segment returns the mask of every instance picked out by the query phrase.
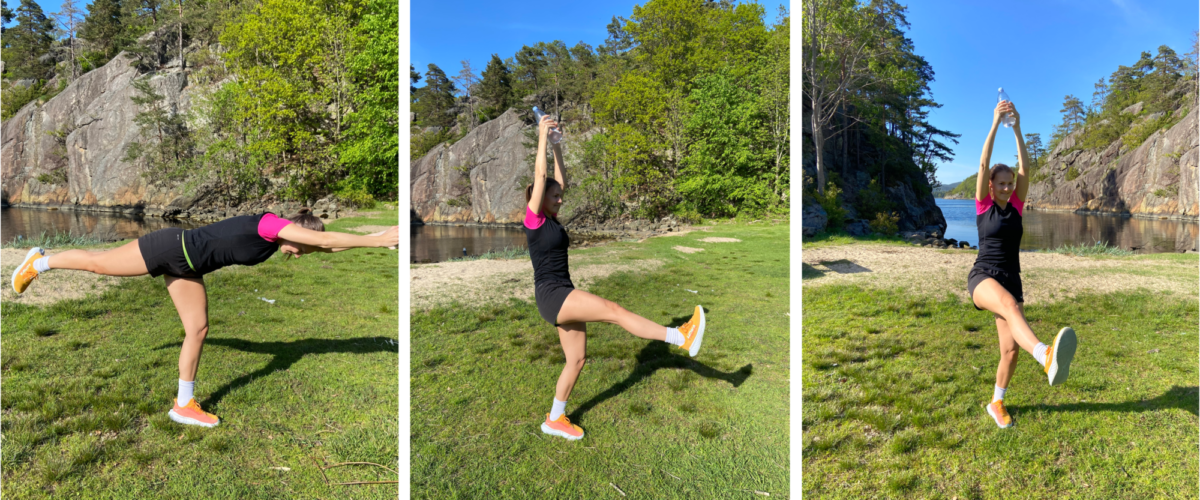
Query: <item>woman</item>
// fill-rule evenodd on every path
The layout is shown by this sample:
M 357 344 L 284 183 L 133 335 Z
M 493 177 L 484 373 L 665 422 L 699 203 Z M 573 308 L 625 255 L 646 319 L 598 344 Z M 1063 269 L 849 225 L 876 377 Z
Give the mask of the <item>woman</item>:
M 214 427 L 220 422 L 217 416 L 203 411 L 192 395 L 202 347 L 208 331 L 207 297 L 203 275 L 233 264 L 250 266 L 264 262 L 278 250 L 295 257 L 314 252 L 336 252 L 352 248 L 397 246 L 399 239 L 399 226 L 367 236 L 325 231 L 323 222 L 304 209 L 297 215 L 283 220 L 270 213 L 234 217 L 196 229 L 169 228 L 150 233 L 115 249 L 101 252 L 70 250 L 47 256 L 42 248 L 33 247 L 13 275 L 13 287 L 18 294 L 23 293 L 36 276 L 51 269 L 74 269 L 110 276 L 129 277 L 149 274 L 153 277 L 165 275 L 166 286 L 184 326 L 185 334 L 179 360 L 179 377 L 177 397 L 169 414 L 171 419 L 181 424 Z
M 562 193 L 566 185 L 560 146 L 554 145 L 555 179 L 546 179 L 546 151 L 548 131 L 559 125 L 547 115 L 539 124 L 539 138 L 533 183 L 526 188 L 527 209 L 524 224 L 528 247 L 534 270 L 536 305 L 542 318 L 557 327 L 566 362 L 557 383 L 552 409 L 540 427 L 544 433 L 572 440 L 582 439 L 584 432 L 580 427 L 571 423 L 565 414 L 566 401 L 585 363 L 586 343 L 586 322 L 603 322 L 618 325 L 637 337 L 667 342 L 688 351 L 690 356 L 696 356 L 701 346 L 705 325 L 703 309 L 697 305 L 691 319 L 677 329 L 662 326 L 629 311 L 617 304 L 584 291 L 574 289 L 568 270 L 568 235 L 556 217 L 563 202 Z
M 1051 386 L 1061 384 L 1066 380 L 1077 343 L 1075 332 L 1067 326 L 1059 332 L 1050 346 L 1041 343 L 1033 333 L 1023 314 L 1023 292 L 1020 278 L 1019 247 L 1023 233 L 1022 220 L 1023 207 L 1028 189 L 1028 154 L 1021 134 L 1020 117 L 1011 102 L 1001 101 L 994 110 L 993 122 L 981 157 L 977 183 L 976 202 L 979 243 L 978 257 L 968 276 L 968 291 L 977 310 L 987 310 L 994 314 L 998 332 L 1001 357 L 997 371 L 993 400 L 987 407 L 987 412 L 1000 428 L 1009 428 L 1013 423 L 1002 402 L 1016 366 L 1018 346 L 1033 355 L 1042 366 Z M 1009 165 L 997 164 L 988 169 L 993 142 L 1004 114 L 1011 114 L 1015 120 L 1013 127 L 1019 152 L 1019 169 L 1015 177 Z

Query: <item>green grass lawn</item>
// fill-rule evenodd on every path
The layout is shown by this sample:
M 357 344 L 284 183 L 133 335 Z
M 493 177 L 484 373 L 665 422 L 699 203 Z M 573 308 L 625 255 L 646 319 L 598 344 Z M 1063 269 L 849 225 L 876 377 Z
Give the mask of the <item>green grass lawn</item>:
M 1066 384 L 1049 388 L 1044 373 L 1029 354 L 1022 351 L 1005 401 L 1016 426 L 999 430 L 983 409 L 991 399 L 999 357 L 995 324 L 991 313 L 980 312 L 959 298 L 915 296 L 900 289 L 884 291 L 845 285 L 804 287 L 803 436 L 804 498 L 1194 498 L 1198 475 L 1197 298 L 1151 291 L 1084 295 L 1046 305 L 1028 304 L 1026 312 L 1038 339 L 1048 343 L 1063 325 L 1075 328 L 1080 343 Z
M 232 266 L 207 275 L 210 329 L 197 378 L 196 397 L 204 408 L 222 418 L 219 427 L 207 429 L 176 424 L 166 416 L 177 388 L 177 360 L 184 331 L 161 278 L 127 278 L 98 296 L 40 307 L 4 303 L 2 350 L 2 445 L 3 497 L 8 498 L 395 498 L 397 485 L 328 486 L 317 463 L 373 462 L 397 469 L 398 253 L 387 249 L 358 249 L 334 254 L 314 254 L 285 262 L 280 254 L 255 267 Z M 396 473 L 372 466 L 348 466 L 326 470 L 330 482 L 397 481 Z M 365 224 L 394 225 L 399 213 L 391 210 L 376 218 L 343 219 L 327 223 L 330 230 L 343 230 Z M 36 280 L 25 294 L 39 293 Z
M 631 498 L 764 498 L 757 491 L 788 498 L 789 256 L 787 221 L 774 225 L 718 225 L 712 231 L 649 239 L 641 243 L 619 242 L 596 248 L 572 251 L 572 259 L 597 251 L 619 260 L 660 259 L 665 263 L 652 272 L 618 273 L 598 280 L 590 290 L 652 320 L 675 326 L 685 323 L 697 303 L 705 307 L 708 325 L 702 350 L 696 359 L 662 342 L 644 341 L 611 324 L 588 324 L 588 361 L 568 402 L 567 415 L 588 434 L 575 443 L 542 434 L 539 427 L 549 410 L 564 359 L 555 328 L 541 319 L 532 300 L 480 307 L 460 304 L 413 312 L 411 328 L 411 475 L 412 498 L 621 498 L 619 490 Z M 712 236 L 739 238 L 739 243 L 706 243 L 698 240 Z M 676 246 L 706 249 L 689 255 L 671 249 Z

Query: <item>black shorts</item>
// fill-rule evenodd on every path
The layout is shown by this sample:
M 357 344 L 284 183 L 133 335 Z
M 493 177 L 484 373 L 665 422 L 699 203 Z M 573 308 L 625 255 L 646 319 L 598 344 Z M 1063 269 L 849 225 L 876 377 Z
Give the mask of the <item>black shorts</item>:
M 142 257 L 151 276 L 155 277 L 166 275 L 184 278 L 198 278 L 202 275 L 194 271 L 188 261 L 183 244 L 183 236 L 184 230 L 180 228 L 167 228 L 143 235 L 137 240 Z
M 977 266 L 972 268 L 968 276 L 967 290 L 972 299 L 974 290 L 981 282 L 988 278 L 994 279 L 1015 298 L 1017 303 L 1023 303 L 1023 290 L 1019 272 L 1010 272 L 1003 270 L 994 268 Z M 976 310 L 983 310 L 976 306 Z M 974 305 L 973 299 L 971 304 Z
M 557 318 L 563 304 L 568 296 L 574 289 L 573 284 L 569 283 L 550 282 L 535 284 L 535 298 L 538 311 L 542 318 L 554 326 L 559 326 Z

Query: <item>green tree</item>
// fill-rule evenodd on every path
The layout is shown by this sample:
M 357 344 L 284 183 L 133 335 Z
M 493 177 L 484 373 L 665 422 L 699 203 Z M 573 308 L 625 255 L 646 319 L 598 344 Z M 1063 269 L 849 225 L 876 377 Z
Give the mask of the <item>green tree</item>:
M 766 120 L 756 90 L 740 87 L 727 70 L 701 77 L 688 99 L 693 109 L 686 123 L 686 132 L 691 141 L 688 155 L 682 160 L 682 169 L 675 183 L 684 203 L 707 216 L 730 216 L 739 212 L 758 213 L 776 201 L 770 182 L 773 175 L 769 130 L 763 125 Z
M 1082 103 L 1079 99 L 1072 95 L 1068 95 L 1064 97 L 1063 107 L 1060 111 L 1063 115 L 1063 122 L 1057 126 L 1059 130 L 1063 131 L 1063 135 L 1069 134 L 1082 124 L 1086 115 L 1086 112 Z
M 144 160 L 146 166 L 145 175 L 156 179 L 181 180 L 188 176 L 194 155 L 194 141 L 185 116 L 172 110 L 165 101 L 165 96 L 154 90 L 149 76 L 133 80 L 132 85 L 137 93 L 131 97 L 131 101 L 139 107 L 139 112 L 135 115 L 134 122 L 139 128 L 139 140 L 130 143 L 125 152 L 124 161 Z
M 347 116 L 348 127 L 345 140 L 339 147 L 339 159 L 347 170 L 345 178 L 338 182 L 337 193 L 343 199 L 362 205 L 370 205 L 370 198 L 392 200 L 398 196 L 399 120 L 396 111 L 399 105 L 398 35 L 395 28 L 400 19 L 397 3 L 390 0 L 370 0 L 367 13 L 354 31 L 354 44 L 349 63 L 350 76 L 354 83 L 353 112 Z
M 500 115 L 510 107 L 515 101 L 512 90 L 510 73 L 506 65 L 497 55 L 493 54 L 483 73 L 478 92 L 479 96 L 485 101 L 485 106 L 481 111 L 480 121 L 485 122 Z
M 125 19 L 122 13 L 122 4 L 120 0 L 95 0 L 87 6 L 88 13 L 79 32 L 79 37 L 98 47 L 103 56 L 103 61 L 109 60 L 122 50 L 126 44 L 124 23 Z
M 412 108 L 417 114 L 418 121 L 424 126 L 451 127 L 455 121 L 455 116 L 450 114 L 455 102 L 454 94 L 457 90 L 453 83 L 437 65 L 430 63 L 425 74 L 425 86 L 418 89 Z
M 1036 169 L 1040 164 L 1040 159 L 1044 156 L 1045 152 L 1041 139 L 1040 133 L 1026 133 L 1024 136 L 1027 152 L 1032 155 L 1033 167 Z
M 13 18 L 17 24 L 5 30 L 5 45 L 2 57 L 7 78 L 40 80 L 52 78 L 53 62 L 42 58 L 50 52 L 54 36 L 54 22 L 46 16 L 40 6 L 32 0 L 22 0 L 16 9 Z
M 771 150 L 771 188 L 775 202 L 782 203 L 785 194 L 789 191 L 790 179 L 789 172 L 790 158 L 790 18 L 784 7 L 780 6 L 779 19 L 774 30 L 770 33 L 759 64 L 760 70 L 757 77 L 761 83 L 760 103 L 764 119 L 764 125 L 771 137 L 765 146 Z

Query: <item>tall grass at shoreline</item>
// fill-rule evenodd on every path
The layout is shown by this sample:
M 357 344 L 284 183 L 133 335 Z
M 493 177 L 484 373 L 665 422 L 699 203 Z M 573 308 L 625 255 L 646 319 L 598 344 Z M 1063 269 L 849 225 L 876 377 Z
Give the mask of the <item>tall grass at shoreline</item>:
M 30 248 L 34 247 L 51 248 L 93 246 L 111 242 L 112 240 L 99 238 L 93 235 L 78 235 L 68 232 L 56 232 L 52 234 L 43 231 L 40 235 L 29 237 L 19 235 L 11 241 L 3 244 L 1 248 Z
M 524 259 L 529 259 L 529 254 L 528 249 L 521 247 L 505 247 L 504 249 L 490 251 L 479 255 L 459 257 L 449 259 L 445 262 L 456 262 L 482 260 L 501 260 Z
M 1099 255 L 1114 256 L 1128 256 L 1135 255 L 1136 252 L 1109 245 L 1107 241 L 1098 241 L 1091 245 L 1085 244 L 1079 244 L 1073 245 L 1069 244 L 1060 246 L 1046 252 L 1080 256 L 1095 256 Z

